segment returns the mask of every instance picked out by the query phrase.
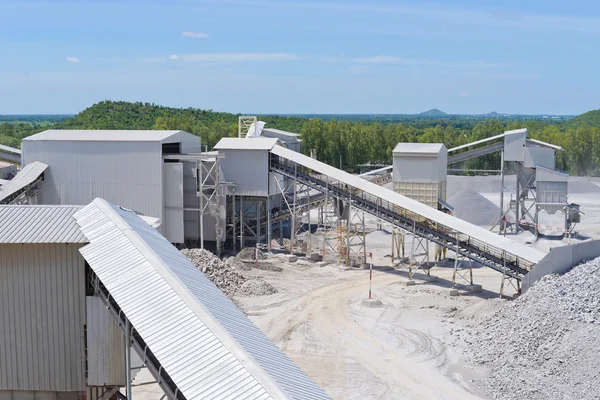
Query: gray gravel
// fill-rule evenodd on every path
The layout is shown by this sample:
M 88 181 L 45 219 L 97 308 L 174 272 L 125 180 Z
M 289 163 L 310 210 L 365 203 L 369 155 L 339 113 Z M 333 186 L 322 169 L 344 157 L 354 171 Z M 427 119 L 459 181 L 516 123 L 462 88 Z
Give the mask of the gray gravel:
M 277 289 L 267 282 L 261 279 L 252 279 L 245 282 L 240 288 L 238 294 L 244 296 L 260 296 L 273 294 L 278 292 Z
M 465 357 L 473 364 L 489 368 L 491 372 L 487 380 L 475 382 L 490 397 L 496 399 L 529 399 L 533 400 L 552 399 L 558 400 L 577 399 L 600 399 L 600 258 L 575 267 L 563 276 L 547 276 L 536 284 L 524 295 L 513 301 L 506 302 L 494 312 L 476 317 L 467 330 L 461 333 L 461 340 L 467 343 Z
M 256 260 L 256 248 L 252 247 L 247 247 L 243 249 L 235 256 L 239 260 Z M 263 260 L 267 258 L 265 254 L 264 254 L 260 251 L 258 251 L 258 260 Z
M 203 249 L 184 249 L 180 252 L 185 256 L 205 274 L 216 286 L 230 298 L 236 293 L 246 280 L 246 278 L 235 270 L 235 268 L 224 263 L 212 253 Z
M 480 194 L 472 189 L 464 189 L 453 196 L 446 201 L 454 208 L 454 215 L 463 220 L 479 226 L 488 226 L 492 220 L 498 216 L 500 212 L 500 208 Z

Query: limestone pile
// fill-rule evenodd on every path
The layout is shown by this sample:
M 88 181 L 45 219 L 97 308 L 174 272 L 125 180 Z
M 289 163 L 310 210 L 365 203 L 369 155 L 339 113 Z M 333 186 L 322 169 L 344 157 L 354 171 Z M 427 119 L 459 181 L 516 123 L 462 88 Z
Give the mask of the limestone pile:
M 472 189 L 466 189 L 459 192 L 447 200 L 450 205 L 454 207 L 454 215 L 463 220 L 478 226 L 485 226 L 489 225 L 491 221 L 498 216 L 500 212 L 500 208 L 480 194 Z
M 224 263 L 212 253 L 203 249 L 184 249 L 180 251 L 199 269 L 223 292 L 230 298 L 236 293 L 246 280 L 246 278 L 235 270 L 235 268 Z
M 261 279 L 252 279 L 245 282 L 240 288 L 238 294 L 244 296 L 260 296 L 273 294 L 278 292 L 277 289 L 267 282 Z
M 507 302 L 488 314 L 475 314 L 466 331 L 462 332 L 460 340 L 466 343 L 466 359 L 476 365 L 488 368 L 491 372 L 487 378 L 476 383 L 491 398 L 502 400 L 525 399 L 537 400 L 548 399 L 600 399 L 600 258 L 578 266 L 562 276 L 555 275 L 547 276 L 537 283 L 525 294 L 516 300 Z

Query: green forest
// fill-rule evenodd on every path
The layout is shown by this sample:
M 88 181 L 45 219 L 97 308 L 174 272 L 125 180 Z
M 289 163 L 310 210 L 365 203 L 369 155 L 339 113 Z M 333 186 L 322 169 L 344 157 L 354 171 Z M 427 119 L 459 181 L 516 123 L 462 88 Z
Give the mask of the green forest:
M 317 117 L 289 116 L 259 116 L 270 127 L 300 133 L 303 140 L 303 151 L 309 153 L 311 149 L 316 149 L 319 160 L 334 166 L 342 165 L 345 170 L 356 172 L 359 165 L 368 163 L 391 164 L 392 150 L 398 142 L 442 142 L 449 148 L 499 134 L 509 129 L 528 128 L 530 137 L 562 146 L 566 151 L 557 153 L 557 168 L 582 176 L 600 176 L 600 110 L 594 110 L 565 121 L 521 120 L 499 119 L 472 119 L 451 117 L 410 119 L 392 122 L 384 118 L 371 120 L 325 119 Z M 220 138 L 237 136 L 237 123 L 239 114 L 235 114 L 190 108 L 171 108 L 148 103 L 138 103 L 102 101 L 72 117 L 64 116 L 45 120 L 38 115 L 36 119 L 24 120 L 0 120 L 0 144 L 19 148 L 22 138 L 47 129 L 171 129 L 184 130 L 201 137 L 202 143 L 210 148 L 216 144 Z M 462 167 L 472 169 L 498 169 L 500 161 L 498 153 L 465 162 Z

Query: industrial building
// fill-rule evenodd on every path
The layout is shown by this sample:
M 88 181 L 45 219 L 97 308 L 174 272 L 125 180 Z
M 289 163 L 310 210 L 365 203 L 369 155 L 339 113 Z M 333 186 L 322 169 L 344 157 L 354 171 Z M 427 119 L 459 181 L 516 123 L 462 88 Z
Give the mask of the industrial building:
M 0 397 L 4 400 L 47 399 L 109 399 L 123 387 L 128 386 L 127 395 L 131 394 L 131 378 L 142 365 L 148 368 L 169 399 L 203 399 L 207 397 L 225 399 L 327 399 L 326 394 L 294 364 L 211 282 L 154 228 L 134 212 L 96 198 L 89 206 L 0 205 L 0 317 L 3 323 L 0 338 Z
M 533 199 L 537 207 L 556 211 L 566 205 L 567 191 L 564 174 L 554 169 L 554 146 L 529 139 L 525 129 L 448 150 L 441 144 L 398 144 L 393 153 L 394 165 L 356 176 L 302 154 L 299 135 L 266 127 L 254 118 L 241 118 L 238 138 L 222 138 L 212 151 L 203 151 L 199 138 L 184 131 L 46 131 L 22 140 L 22 169 L 0 188 L 0 205 L 0 222 L 0 298 L 5 329 L 0 336 L 0 399 L 71 398 L 107 399 L 129 383 L 137 362 L 149 369 L 168 399 L 232 398 L 269 399 L 327 399 L 325 393 L 290 361 L 231 301 L 176 249 L 181 245 L 214 246 L 215 253 L 250 246 L 271 248 L 277 240 L 282 249 L 327 257 L 352 265 L 366 262 L 365 213 L 411 237 L 409 279 L 419 267 L 429 271 L 429 244 L 452 251 L 456 272 L 462 259 L 499 271 L 504 278 L 531 283 L 545 274 L 569 267 L 573 260 L 545 253 L 450 215 L 446 201 L 447 165 L 494 151 L 503 151 L 503 159 L 516 165 L 519 186 L 510 207 L 520 216 L 536 216 L 529 202 Z M 317 210 L 322 241 L 316 244 L 311 238 L 310 210 Z M 393 191 L 380 186 L 393 180 Z M 487 143 L 498 138 L 502 143 Z

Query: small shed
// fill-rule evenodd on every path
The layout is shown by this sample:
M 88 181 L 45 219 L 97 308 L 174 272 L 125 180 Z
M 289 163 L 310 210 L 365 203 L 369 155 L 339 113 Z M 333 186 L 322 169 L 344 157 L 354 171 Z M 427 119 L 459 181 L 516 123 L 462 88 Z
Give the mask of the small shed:
M 235 196 L 267 197 L 278 192 L 277 185 L 274 180 L 269 171 L 269 152 L 276 145 L 282 145 L 282 142 L 276 138 L 253 137 L 249 138 L 223 138 L 215 145 L 214 149 L 225 156 L 221 161 L 221 165 L 226 182 L 235 182 Z
M 447 162 L 447 148 L 442 143 L 398 143 L 393 152 L 393 171 L 392 178 L 395 191 L 399 193 L 437 209 L 439 205 L 438 200 L 446 200 Z
M 6 180 L 11 179 L 15 174 L 16 176 L 17 170 L 16 165 L 1 161 L 0 162 L 0 179 Z
M 285 143 L 287 148 L 291 150 L 301 153 L 301 147 L 302 141 L 299 134 L 273 128 L 265 128 L 261 131 L 263 136 L 269 138 L 276 138 Z

